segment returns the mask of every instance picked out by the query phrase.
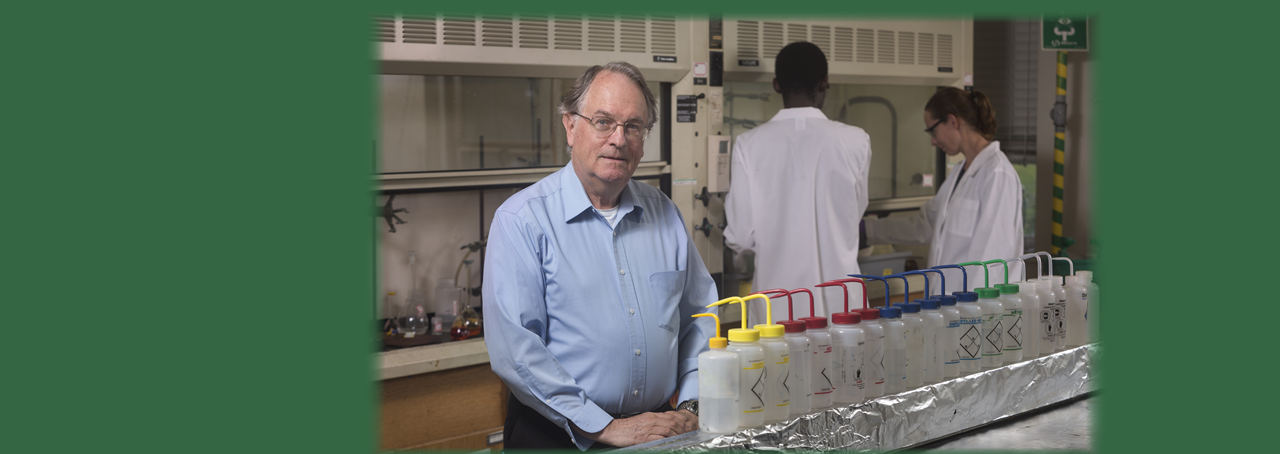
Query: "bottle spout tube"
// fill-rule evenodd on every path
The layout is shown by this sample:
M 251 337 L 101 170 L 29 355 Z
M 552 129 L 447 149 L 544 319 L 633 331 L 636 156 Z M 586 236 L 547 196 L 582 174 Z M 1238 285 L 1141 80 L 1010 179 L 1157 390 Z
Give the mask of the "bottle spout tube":
M 1048 258 L 1045 262 L 1046 268 L 1048 272 L 1048 275 L 1051 279 L 1053 275 L 1052 268 L 1052 255 L 1047 252 L 1043 251 L 1039 251 L 1034 254 L 1038 256 L 1042 255 Z M 1045 274 L 1040 274 L 1041 277 Z
M 925 282 L 925 288 L 923 292 L 924 299 L 929 297 L 929 283 L 927 274 L 925 272 L 918 270 L 914 270 L 912 271 L 907 271 L 899 274 L 903 276 L 908 275 L 920 275 L 924 278 Z M 906 278 L 904 276 L 904 283 Z
M 890 289 L 887 280 L 881 278 L 876 276 L 855 274 L 852 274 L 848 276 L 867 280 L 880 281 L 884 283 L 885 287 L 885 303 L 884 307 L 891 307 L 889 303 L 889 297 Z
M 863 293 L 863 309 L 867 308 L 867 294 L 866 296 L 867 289 L 865 281 L 859 278 L 843 278 L 841 279 L 837 279 L 827 282 L 830 283 L 843 283 L 856 282 L 862 285 Z M 847 296 L 847 288 L 846 290 L 846 297 L 845 312 L 849 311 L 847 305 L 848 300 Z
M 707 313 L 695 314 L 691 317 L 706 317 L 708 316 L 713 317 L 715 325 L 715 338 L 721 338 L 720 322 L 718 317 L 715 313 L 709 312 Z
M 1073 263 L 1070 258 L 1062 257 L 1053 257 L 1052 260 L 1064 260 L 1068 262 L 1069 266 L 1069 271 L 1068 275 L 1074 275 L 1074 267 Z
M 1016 258 L 1011 258 L 1006 260 L 1022 260 L 1024 261 L 1031 258 L 1035 258 L 1037 263 L 1037 272 L 1039 273 L 1040 268 L 1041 264 L 1040 259 L 1038 255 L 1034 253 L 1030 254 L 1025 254 L 1020 256 Z M 1027 274 L 1026 269 L 1025 262 L 1022 268 L 1022 281 L 1027 281 Z
M 784 295 L 787 297 L 788 319 L 791 320 L 795 320 L 792 310 L 792 303 L 791 292 L 784 289 L 770 289 L 756 292 L 753 294 L 762 294 L 772 298 Z
M 753 299 L 764 299 L 766 302 L 766 324 L 772 324 L 771 315 L 772 317 L 771 302 L 768 296 L 758 293 L 754 293 L 742 298 L 740 302 L 743 304 L 743 323 L 745 328 L 746 320 L 746 301 Z
M 890 278 L 899 278 L 903 279 L 904 283 L 904 302 L 908 302 L 910 294 L 908 281 L 907 276 L 901 275 L 906 273 L 901 273 L 899 274 L 889 275 L 884 277 L 886 281 Z
M 718 301 L 707 306 L 708 308 L 727 304 L 740 303 L 742 313 L 741 324 L 745 326 L 747 323 L 747 305 L 744 303 L 742 298 L 734 296 L 735 297 L 729 297 Z
M 985 265 L 981 262 L 975 262 L 968 262 L 957 264 L 960 266 L 977 266 L 982 267 L 984 274 L 984 287 L 990 287 L 989 282 L 989 271 Z
M 1004 284 L 1009 284 L 1008 275 L 1008 263 L 1003 259 L 994 259 L 982 263 L 984 266 L 984 268 L 992 264 L 1004 264 L 1004 276 L 1005 280 Z
M 932 272 L 938 273 L 938 278 L 940 281 L 940 291 L 942 295 L 946 295 L 945 277 L 945 273 L 940 270 L 932 268 L 928 268 L 916 271 L 923 273 Z M 925 291 L 926 299 L 928 296 L 928 280 L 926 276 L 926 293 Z
M 816 317 L 816 314 L 814 310 L 815 302 L 814 295 L 809 289 L 805 288 L 799 288 L 791 290 L 791 294 L 803 292 L 808 294 L 810 298 L 810 317 Z
M 955 265 L 939 265 L 931 268 L 940 270 L 948 268 L 952 268 L 959 269 L 962 273 L 962 292 L 968 292 L 967 279 L 967 272 L 963 266 Z

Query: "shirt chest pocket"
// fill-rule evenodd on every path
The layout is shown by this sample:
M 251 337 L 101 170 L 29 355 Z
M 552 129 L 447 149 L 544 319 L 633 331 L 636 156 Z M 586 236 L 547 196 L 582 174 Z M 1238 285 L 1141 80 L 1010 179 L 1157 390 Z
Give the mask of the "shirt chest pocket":
M 963 238 L 971 238 L 974 234 L 978 222 L 979 206 L 978 202 L 971 199 L 959 198 L 955 198 L 948 204 L 945 230 L 948 234 Z
M 655 312 L 655 320 L 659 327 L 672 333 L 676 333 L 680 325 L 679 310 L 688 271 L 666 271 L 654 273 L 649 276 L 650 291 L 653 304 L 652 308 Z

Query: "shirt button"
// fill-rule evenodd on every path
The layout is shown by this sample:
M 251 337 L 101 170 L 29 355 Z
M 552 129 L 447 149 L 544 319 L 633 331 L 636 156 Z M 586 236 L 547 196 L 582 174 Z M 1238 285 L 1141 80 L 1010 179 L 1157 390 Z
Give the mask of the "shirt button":
M 628 311 L 632 314 L 636 313 L 635 312 L 633 308 L 629 309 L 630 310 Z
M 637 349 L 635 352 L 636 355 L 639 356 L 641 355 L 641 350 Z
M 637 390 L 633 390 L 633 396 L 638 396 L 639 391 Z
M 625 269 L 620 269 L 620 273 L 621 275 L 625 275 L 626 273 Z

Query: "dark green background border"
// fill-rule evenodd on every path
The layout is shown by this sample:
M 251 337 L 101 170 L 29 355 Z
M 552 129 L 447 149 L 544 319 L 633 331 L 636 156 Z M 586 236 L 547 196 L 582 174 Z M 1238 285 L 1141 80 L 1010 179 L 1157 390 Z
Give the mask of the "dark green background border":
M 3 75 L 3 258 L 3 427 L 0 444 L 41 451 L 368 452 L 375 446 L 376 419 L 372 347 L 366 331 L 372 289 L 371 150 L 373 104 L 369 6 L 246 3 L 154 4 L 145 6 L 44 4 L 0 10 Z M 1225 10 L 1222 2 L 1154 7 L 1089 1 L 1062 12 L 1054 3 L 1000 2 L 849 3 L 728 4 L 723 10 L 794 16 L 923 14 L 1010 17 L 1046 11 L 1096 15 L 1091 45 L 1095 56 L 1095 235 L 1106 245 L 1099 279 L 1106 295 L 1108 335 L 1096 433 L 1099 448 L 1108 452 L 1246 448 L 1271 414 L 1269 329 L 1256 320 L 1272 320 L 1265 290 L 1210 285 L 1217 272 L 1238 270 L 1272 255 L 1273 201 L 1263 198 L 1275 174 L 1273 97 L 1274 67 L 1271 44 L 1275 7 Z M 467 2 L 474 7 L 496 11 L 526 9 L 527 2 Z M 636 3 L 647 10 L 690 11 L 686 2 Z M 582 10 L 582 2 L 538 3 L 539 10 Z M 378 9 L 429 12 L 439 4 L 413 3 Z M 1258 317 L 1233 315 L 1234 309 L 1253 311 Z

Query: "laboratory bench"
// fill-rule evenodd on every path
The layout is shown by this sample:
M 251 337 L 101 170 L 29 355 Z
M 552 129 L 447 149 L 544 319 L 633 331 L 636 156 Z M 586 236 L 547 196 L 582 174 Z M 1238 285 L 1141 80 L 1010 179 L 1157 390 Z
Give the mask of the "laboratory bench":
M 490 368 L 488 351 L 483 337 L 407 348 L 402 348 L 376 353 L 377 376 L 380 383 L 380 450 L 445 450 L 471 452 L 489 449 L 496 453 L 502 450 L 501 438 L 509 390 Z M 961 438 L 951 437 L 953 443 L 981 443 L 987 439 L 1000 439 L 1018 436 L 992 428 L 987 435 L 969 435 Z M 867 286 L 872 307 L 883 306 L 884 285 Z M 739 326 L 740 311 L 725 310 L 722 329 Z M 900 279 L 890 285 L 891 302 L 901 301 L 903 288 Z M 923 280 L 917 283 L 913 278 L 912 289 L 923 288 Z M 922 293 L 912 291 L 911 299 L 922 297 Z M 947 449 L 956 444 L 944 444 L 937 447 Z

